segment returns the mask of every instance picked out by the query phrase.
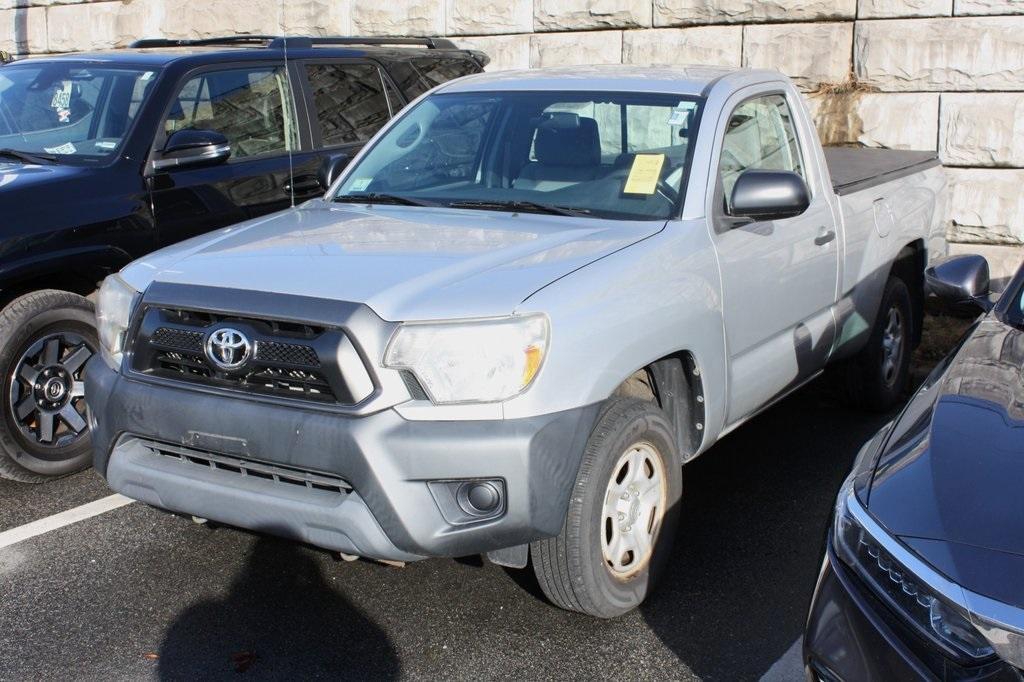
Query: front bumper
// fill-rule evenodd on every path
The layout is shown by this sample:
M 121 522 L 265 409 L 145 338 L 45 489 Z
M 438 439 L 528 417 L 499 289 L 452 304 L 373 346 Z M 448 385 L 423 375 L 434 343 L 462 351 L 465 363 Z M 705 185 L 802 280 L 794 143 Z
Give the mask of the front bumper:
M 883 604 L 871 595 L 834 554 L 830 546 L 820 573 L 810 610 L 804 640 L 804 663 L 809 682 L 842 680 L 852 682 L 864 680 L 972 680 L 992 682 L 1021 682 L 1020 673 L 1000 659 L 981 666 L 966 667 L 946 658 L 935 648 L 901 627 L 895 615 Z
M 597 417 L 598 405 L 528 419 L 463 422 L 406 421 L 391 408 L 365 416 L 347 416 L 266 401 L 211 393 L 125 377 L 96 356 L 86 368 L 86 388 L 93 424 L 94 465 L 113 490 L 157 507 L 210 519 L 226 524 L 296 539 L 329 549 L 373 558 L 405 561 L 434 556 L 462 556 L 516 546 L 560 532 L 586 441 Z M 148 442 L 193 448 L 250 462 L 339 477 L 351 486 L 350 492 L 292 485 L 268 478 L 249 476 L 226 467 L 208 467 L 154 453 Z M 500 515 L 484 521 L 453 520 L 444 482 L 476 479 L 502 481 L 505 494 Z

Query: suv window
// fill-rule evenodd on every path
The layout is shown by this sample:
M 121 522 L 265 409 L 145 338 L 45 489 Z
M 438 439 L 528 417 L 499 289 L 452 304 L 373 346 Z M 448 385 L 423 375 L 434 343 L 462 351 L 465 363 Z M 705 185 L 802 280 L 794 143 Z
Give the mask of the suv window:
M 4 66 L 0 76 L 0 147 L 26 152 L 58 155 L 62 162 L 96 162 L 106 159 L 119 148 L 133 121 L 140 105 L 152 88 L 156 72 L 105 66 L 84 62 L 35 63 L 29 60 Z
M 175 100 L 165 122 L 166 134 L 185 129 L 201 129 L 217 131 L 227 137 L 232 149 L 232 159 L 285 152 L 297 146 L 294 107 L 286 73 L 283 68 L 260 67 L 252 69 L 236 69 L 206 72 L 196 76 L 184 84 Z
M 390 116 L 390 110 L 379 71 L 376 66 L 365 64 L 309 64 L 306 68 L 322 137 L 322 146 L 329 146 L 365 142 L 387 122 Z
M 774 94 L 754 98 L 742 103 L 733 111 L 725 134 L 720 164 L 720 174 L 726 210 L 729 210 L 733 185 L 740 174 L 749 169 L 780 170 L 792 171 L 804 178 L 804 172 L 798 142 L 790 109 L 783 95 Z
M 389 70 L 393 78 L 410 101 L 442 83 L 463 76 L 482 72 L 481 67 L 473 59 L 453 57 L 420 57 L 404 61 L 396 61 L 390 64 Z

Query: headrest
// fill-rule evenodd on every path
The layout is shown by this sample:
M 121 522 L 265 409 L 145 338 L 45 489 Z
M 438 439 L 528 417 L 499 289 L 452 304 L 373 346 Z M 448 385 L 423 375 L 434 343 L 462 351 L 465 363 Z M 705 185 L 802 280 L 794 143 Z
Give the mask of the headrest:
M 601 160 L 600 137 L 596 120 L 565 112 L 547 114 L 538 126 L 534 143 L 534 151 L 537 161 L 546 165 L 577 166 L 590 166 L 599 165 Z

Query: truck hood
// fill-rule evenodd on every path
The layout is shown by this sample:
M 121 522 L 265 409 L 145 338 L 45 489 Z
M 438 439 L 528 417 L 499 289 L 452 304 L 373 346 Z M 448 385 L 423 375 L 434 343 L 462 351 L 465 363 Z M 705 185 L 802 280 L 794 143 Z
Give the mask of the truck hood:
M 332 204 L 319 201 L 189 240 L 136 261 L 122 272 L 126 281 L 141 291 L 154 281 L 262 291 L 364 303 L 384 319 L 393 321 L 497 316 L 508 314 L 535 291 L 576 269 L 662 230 L 664 221 L 625 221 L 485 211 L 376 205 L 369 207 Z
M 940 376 L 918 394 L 900 418 L 877 465 L 870 490 L 868 508 L 878 521 L 949 577 L 972 591 L 1024 608 L 1024 499 L 1021 487 L 1024 476 L 1024 333 L 991 315 L 978 324 Z

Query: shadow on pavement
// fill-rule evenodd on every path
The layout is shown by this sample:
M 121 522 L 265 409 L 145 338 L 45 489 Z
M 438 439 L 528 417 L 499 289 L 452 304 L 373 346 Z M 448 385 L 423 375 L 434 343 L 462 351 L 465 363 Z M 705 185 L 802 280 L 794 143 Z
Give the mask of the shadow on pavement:
M 843 410 L 820 381 L 726 437 L 709 452 L 684 469 L 683 509 L 673 557 L 657 591 L 641 609 L 650 628 L 694 673 L 705 679 L 747 680 L 760 678 L 801 636 L 822 553 L 835 494 L 863 442 L 891 417 Z
M 237 678 L 241 671 L 246 678 L 269 679 L 351 678 L 376 679 L 397 677 L 400 668 L 398 658 L 385 633 L 347 602 L 325 582 L 320 570 L 303 547 L 283 540 L 262 537 L 257 540 L 243 570 L 234 579 L 225 598 L 202 602 L 183 611 L 170 627 L 159 651 L 158 676 L 162 680 Z

